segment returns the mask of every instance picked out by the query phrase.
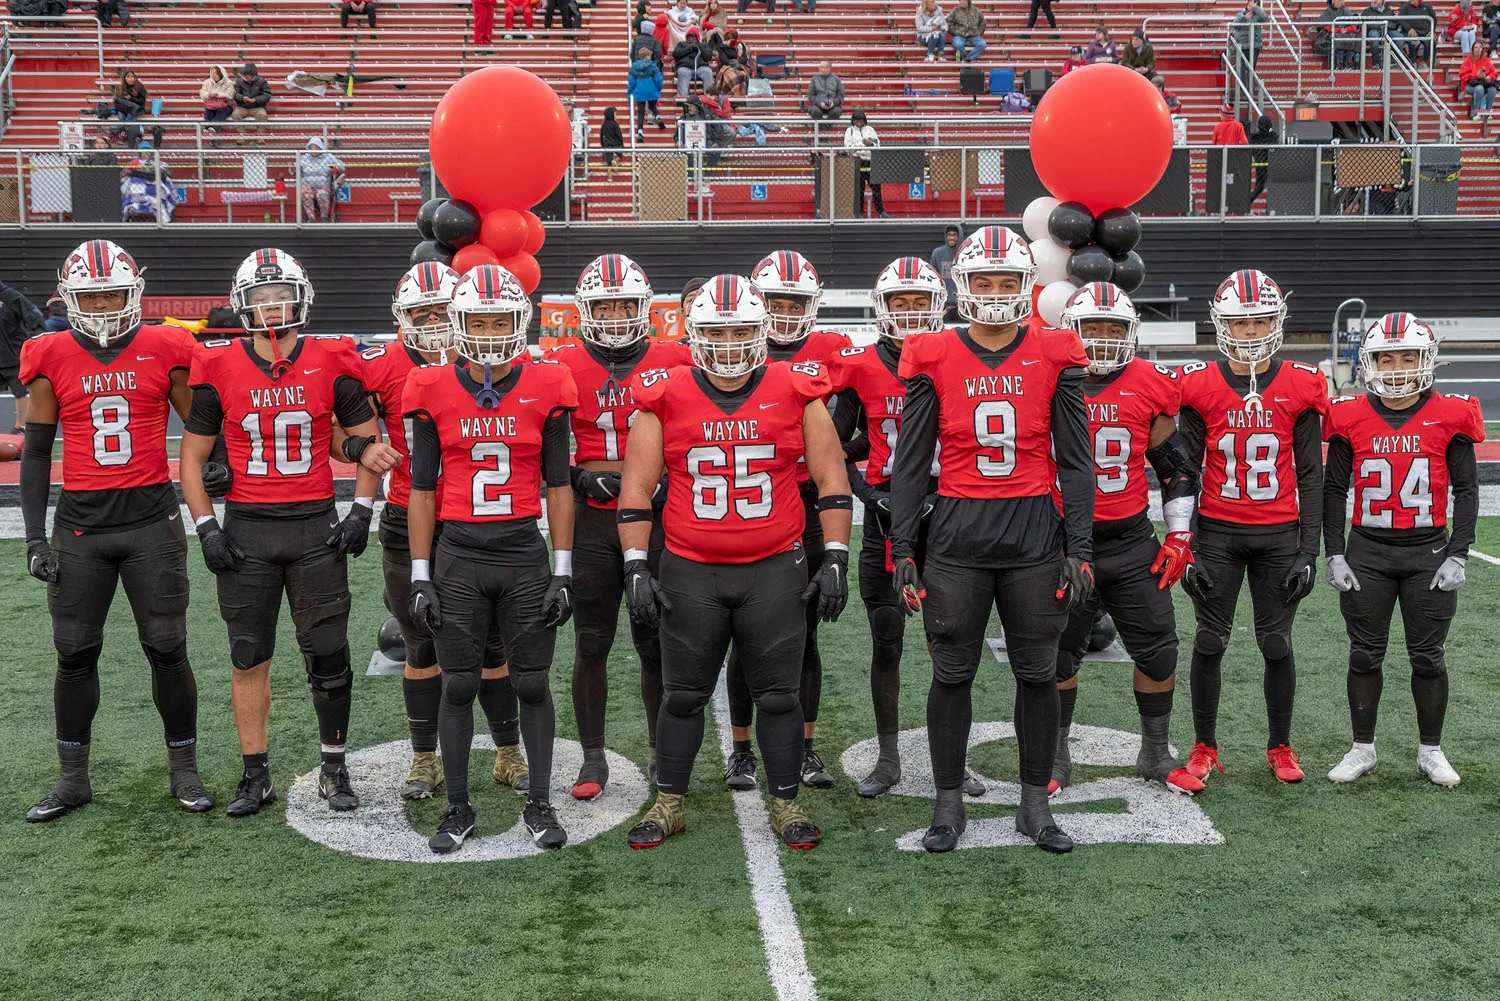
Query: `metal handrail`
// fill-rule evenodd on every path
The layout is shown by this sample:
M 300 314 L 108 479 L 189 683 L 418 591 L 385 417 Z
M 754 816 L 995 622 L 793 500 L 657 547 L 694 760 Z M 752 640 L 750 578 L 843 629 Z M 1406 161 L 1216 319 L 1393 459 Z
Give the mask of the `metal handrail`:
M 57 23 L 83 25 L 91 25 L 94 31 L 97 60 L 97 75 L 102 82 L 105 77 L 105 68 L 103 42 L 103 28 L 97 18 L 89 15 L 66 15 L 33 17 L 27 16 L 16 16 L 0 12 L 0 25 L 15 25 L 24 29 L 28 23 L 35 22 L 39 23 L 47 30 L 46 26 Z M 34 41 L 45 44 L 55 44 L 58 40 L 50 38 L 45 34 L 40 33 L 12 39 L 12 45 L 28 44 Z
M 1388 57 L 1407 76 L 1412 88 L 1412 139 L 1416 138 L 1418 127 L 1418 114 L 1419 100 L 1430 107 L 1439 119 L 1440 139 L 1451 140 L 1459 134 L 1458 116 L 1437 93 L 1428 80 L 1424 79 L 1403 51 L 1395 46 L 1388 46 Z M 1385 91 L 1389 102 L 1389 85 Z
M 1274 8 L 1280 14 L 1280 18 L 1271 16 L 1270 20 L 1296 64 L 1297 80 L 1297 89 L 1296 96 L 1300 98 L 1303 94 L 1302 61 L 1299 43 L 1301 39 L 1294 35 L 1289 36 L 1283 25 L 1296 23 L 1281 0 L 1273 0 Z
M 1256 98 L 1256 88 L 1266 104 L 1273 110 L 1281 132 L 1284 137 L 1287 116 L 1253 68 L 1250 70 L 1251 82 L 1246 82 L 1241 76 L 1238 66 L 1241 62 L 1237 55 L 1231 55 L 1231 51 L 1238 52 L 1231 46 L 1221 53 L 1221 62 L 1225 69 L 1227 79 L 1233 82 L 1236 97 L 1243 95 L 1253 113 L 1258 117 L 1264 114 L 1264 107 Z

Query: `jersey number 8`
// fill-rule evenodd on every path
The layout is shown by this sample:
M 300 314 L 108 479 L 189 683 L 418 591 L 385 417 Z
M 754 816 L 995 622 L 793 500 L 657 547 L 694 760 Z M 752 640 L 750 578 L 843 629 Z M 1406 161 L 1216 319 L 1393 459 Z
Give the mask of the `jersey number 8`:
M 1239 450 L 1240 438 L 1234 433 L 1224 434 L 1219 440 L 1217 449 L 1224 457 L 1224 480 L 1221 489 L 1221 497 L 1232 500 L 1241 500 L 1240 467 L 1243 455 L 1243 495 L 1252 500 L 1273 500 L 1278 496 L 1280 487 L 1276 465 L 1279 454 L 1280 440 L 1274 432 L 1260 432 L 1247 435 L 1243 440 L 1243 452 Z
M 120 466 L 128 464 L 133 454 L 132 437 L 128 427 L 130 416 L 129 400 L 124 395 L 93 397 L 90 406 L 91 421 L 95 431 L 92 440 L 94 456 L 97 464 L 102 467 Z

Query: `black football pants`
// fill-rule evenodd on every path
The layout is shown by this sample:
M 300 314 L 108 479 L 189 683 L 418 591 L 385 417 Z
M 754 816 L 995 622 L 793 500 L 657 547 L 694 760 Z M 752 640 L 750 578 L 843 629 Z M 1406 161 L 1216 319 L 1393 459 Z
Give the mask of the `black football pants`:
M 870 682 L 877 734 L 894 735 L 899 731 L 900 662 L 903 652 L 906 617 L 894 593 L 893 574 L 887 567 L 889 557 L 886 523 L 872 508 L 866 507 L 857 572 L 860 594 L 866 610 L 872 641 Z M 915 556 L 919 572 L 925 567 L 926 520 L 920 526 Z
M 1153 681 L 1164 681 L 1176 671 L 1178 644 L 1171 590 L 1159 588 L 1159 578 L 1149 570 L 1161 546 L 1151 523 L 1143 516 L 1118 537 L 1095 537 L 1093 567 L 1097 589 L 1089 602 L 1074 607 L 1060 642 L 1057 658 L 1057 681 L 1064 682 L 1077 674 L 1101 604 L 1113 620 L 1122 644 L 1140 671 Z

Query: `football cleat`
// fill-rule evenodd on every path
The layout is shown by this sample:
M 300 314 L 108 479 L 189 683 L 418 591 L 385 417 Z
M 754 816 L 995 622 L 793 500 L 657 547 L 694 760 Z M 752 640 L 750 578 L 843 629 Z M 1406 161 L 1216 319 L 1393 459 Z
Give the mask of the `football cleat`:
M 27 823 L 40 823 L 54 820 L 73 809 L 91 801 L 91 789 L 87 787 L 81 789 L 66 787 L 59 781 L 44 798 L 28 810 L 26 817 Z
M 1172 792 L 1189 795 L 1202 791 L 1206 785 L 1180 765 L 1176 759 L 1164 748 L 1148 748 L 1143 744 L 1136 759 L 1135 770 L 1137 777 L 1163 784 Z
M 519 795 L 524 795 L 529 789 L 529 769 L 518 744 L 498 746 L 493 773 L 494 783 L 502 785 L 508 785 Z
M 187 812 L 194 813 L 206 812 L 212 809 L 216 802 L 213 796 L 206 790 L 196 770 L 183 770 L 169 774 L 171 794 Z
M 435 751 L 414 752 L 411 767 L 401 793 L 403 800 L 412 800 L 429 798 L 434 792 L 443 787 L 445 781 L 442 763 Z
M 555 849 L 563 847 L 567 841 L 567 834 L 558 821 L 556 813 L 547 800 L 528 797 L 523 813 L 523 820 L 535 843 L 540 847 L 546 849 Z
M 655 801 L 639 823 L 632 827 L 628 836 L 630 846 L 634 849 L 646 849 L 658 846 L 668 838 L 685 832 L 685 799 L 684 795 L 659 792 Z
M 1222 775 L 1224 771 L 1220 764 L 1217 749 L 1201 742 L 1196 742 L 1190 754 L 1185 769 L 1192 777 L 1201 781 L 1206 780 L 1211 770 L 1217 769 Z
M 815 788 L 830 788 L 834 783 L 832 776 L 827 773 L 823 762 L 818 752 L 809 747 L 804 750 L 801 771 L 801 780 L 804 785 Z
M 821 832 L 810 820 L 796 799 L 785 799 L 778 797 L 772 797 L 770 811 L 770 825 L 772 830 L 788 848 L 803 850 L 812 849 L 821 842 Z
M 1377 763 L 1377 756 L 1373 744 L 1355 744 L 1329 772 L 1327 778 L 1334 783 L 1346 783 L 1351 782 L 1373 770 Z
M 359 796 L 353 792 L 349 773 L 346 765 L 340 764 L 333 769 L 324 766 L 319 769 L 318 792 L 320 797 L 328 801 L 330 809 L 337 812 L 347 812 L 356 809 L 360 804 Z
M 870 775 L 856 784 L 856 794 L 864 798 L 875 798 L 887 792 L 901 781 L 902 773 L 899 759 L 891 761 L 878 760 Z
M 945 790 L 939 789 L 932 821 L 922 840 L 922 847 L 929 853 L 943 853 L 953 851 L 966 828 L 966 813 L 960 790 Z
M 1075 844 L 1057 825 L 1052 816 L 1045 787 L 1028 785 L 1023 782 L 1021 800 L 1015 816 L 1015 829 L 1022 835 L 1029 838 L 1040 848 L 1050 853 L 1063 854 L 1071 852 Z
M 1302 781 L 1305 775 L 1300 767 L 1300 757 L 1290 745 L 1282 744 L 1267 750 L 1267 759 L 1277 780 L 1284 783 L 1293 783 Z
M 1051 778 L 1047 786 L 1049 796 L 1054 795 L 1069 784 L 1072 765 L 1069 746 L 1069 733 L 1070 727 L 1061 727 L 1059 731 Z
M 962 785 L 963 794 L 972 797 L 979 797 L 985 795 L 987 789 L 986 785 L 969 770 L 965 769 Z
M 579 800 L 592 800 L 602 794 L 609 778 L 609 768 L 602 751 L 596 752 L 585 752 L 585 758 L 571 791 L 572 797 Z M 588 757 L 592 753 L 597 753 L 597 757 Z
M 1460 784 L 1460 776 L 1450 764 L 1439 746 L 1420 745 L 1418 756 L 1418 768 L 1432 783 L 1447 787 L 1453 787 Z
M 244 774 L 237 788 L 235 797 L 227 808 L 227 816 L 240 817 L 252 815 L 258 812 L 262 806 L 275 801 L 276 794 L 270 774 L 268 770 Z
M 449 854 L 459 849 L 467 837 L 475 830 L 476 816 L 469 802 L 460 804 L 450 804 L 443 814 L 436 832 L 429 840 L 429 848 L 436 854 Z
M 756 759 L 752 751 L 733 751 L 726 765 L 724 776 L 725 784 L 733 791 L 749 791 L 757 788 L 756 771 Z

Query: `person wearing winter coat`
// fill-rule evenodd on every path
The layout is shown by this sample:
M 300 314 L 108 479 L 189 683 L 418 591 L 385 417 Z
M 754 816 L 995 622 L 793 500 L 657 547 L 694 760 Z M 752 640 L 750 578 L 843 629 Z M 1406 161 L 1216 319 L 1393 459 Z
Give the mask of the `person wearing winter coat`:
M 624 147 L 623 133 L 616 119 L 616 108 L 612 106 L 604 109 L 604 117 L 599 129 L 599 143 L 601 148 L 607 151 Z M 620 155 L 610 152 L 605 152 L 602 156 L 605 167 L 611 167 Z M 643 135 L 638 133 L 638 138 L 644 139 Z
M 671 48 L 675 50 L 676 46 L 685 40 L 689 30 L 696 28 L 699 22 L 699 15 L 688 6 L 687 0 L 677 0 L 677 3 L 666 12 L 667 22 Z M 664 50 L 669 46 L 664 42 Z
M 1108 29 L 1103 24 L 1096 26 L 1093 40 L 1086 49 L 1084 55 L 1085 62 L 1091 65 L 1098 63 L 1120 63 L 1120 53 L 1118 47 L 1110 38 Z
M 1221 106 L 1221 115 L 1220 120 L 1214 127 L 1212 137 L 1212 144 L 1220 146 L 1241 146 L 1248 145 L 1248 138 L 1242 123 L 1235 116 L 1233 107 L 1227 102 Z
M 715 84 L 722 94 L 742 93 L 749 78 L 752 61 L 748 48 L 740 38 L 738 30 L 734 28 L 726 28 L 715 48 L 719 66 L 715 76 Z
M 698 28 L 689 28 L 685 40 L 675 46 L 673 50 L 674 69 L 677 83 L 677 98 L 685 98 L 688 94 L 691 82 L 697 78 L 705 89 L 712 85 L 714 79 L 711 64 L 711 54 L 708 48 L 700 42 L 700 34 Z
M 1152 83 L 1158 91 L 1171 114 L 1175 115 L 1179 113 L 1181 108 L 1181 102 L 1176 94 L 1166 89 L 1164 77 L 1158 74 L 1151 78 Z
M 1149 79 L 1155 72 L 1156 60 L 1153 45 L 1145 38 L 1143 29 L 1137 28 L 1132 34 L 1127 45 L 1123 49 L 1121 61 L 1124 66 L 1131 69 Z
M 229 118 L 233 108 L 234 82 L 223 66 L 215 65 L 210 68 L 208 76 L 200 85 L 200 98 L 203 104 L 205 122 L 222 122 Z
M 831 61 L 825 60 L 820 62 L 818 72 L 809 80 L 807 96 L 807 109 L 809 117 L 815 119 L 836 119 L 840 117 L 845 94 L 842 81 L 833 71 Z
M 915 18 L 917 38 L 926 48 L 926 62 L 933 62 L 942 57 L 948 28 L 947 16 L 935 0 L 921 0 Z
M 1481 21 L 1478 12 L 1474 10 L 1472 0 L 1459 0 L 1450 11 L 1445 31 L 1445 35 L 1460 46 L 1462 54 L 1467 56 L 1475 41 Z
M 300 178 L 302 213 L 304 221 L 329 221 L 332 216 L 336 186 L 345 173 L 345 166 L 342 161 L 327 150 L 325 141 L 319 136 L 313 136 L 308 140 L 305 150 L 299 158 L 298 167 Z
M 1414 63 L 1421 62 L 1430 63 L 1433 45 L 1431 36 L 1439 30 L 1436 11 L 1430 3 L 1404 2 L 1399 8 L 1392 34 L 1408 36 L 1405 47 L 1408 59 Z
M 121 121 L 133 121 L 139 118 L 145 107 L 148 99 L 146 89 L 132 70 L 124 69 L 121 75 L 121 80 L 112 91 L 112 100 L 115 111 Z
M 248 119 L 264 121 L 269 117 L 266 109 L 272 98 L 270 87 L 265 78 L 260 76 L 254 63 L 245 63 L 241 70 L 234 87 L 234 109 L 230 116 L 231 120 L 238 121 Z
M 663 52 L 661 44 L 649 30 L 645 30 L 633 39 L 631 45 L 629 62 L 633 64 L 637 58 L 638 50 L 645 48 L 648 52 L 648 56 L 659 70 L 662 66 Z
M 643 140 L 644 136 L 640 131 L 649 117 L 653 118 L 658 129 L 664 128 L 658 105 L 663 86 L 663 74 L 659 65 L 650 58 L 649 50 L 643 45 L 636 49 L 636 59 L 631 66 L 628 88 L 628 96 L 635 106 L 635 120 L 637 124 L 637 138 Z
M 156 163 L 156 152 L 149 142 L 142 141 L 139 148 L 138 158 L 130 163 L 121 178 L 122 221 L 155 221 L 170 222 L 179 201 L 166 163 Z
M 865 113 L 860 109 L 851 114 L 850 124 L 845 130 L 844 147 L 852 151 L 858 165 L 857 181 L 855 189 L 854 216 L 861 219 L 865 216 L 864 190 L 867 185 L 871 192 L 871 207 L 880 218 L 889 218 L 883 206 L 881 185 L 871 181 L 871 148 L 879 145 L 878 134 L 868 123 Z
M 1326 57 L 1332 52 L 1335 69 L 1353 68 L 1357 67 L 1359 25 L 1355 23 L 1334 24 L 1337 20 L 1355 17 L 1354 12 L 1349 9 L 1344 0 L 1327 0 L 1327 5 L 1313 24 L 1313 52 Z
M 948 17 L 948 30 L 951 34 L 956 60 L 971 62 L 977 60 L 988 46 L 988 42 L 982 37 L 987 27 L 985 16 L 970 0 L 960 0 L 959 4 Z
M 664 53 L 669 53 L 672 48 L 669 17 L 665 12 L 656 16 L 654 24 L 653 36 Z
M 1497 89 L 1497 72 L 1492 57 L 1494 48 L 1486 52 L 1484 45 L 1476 44 L 1462 62 L 1458 70 L 1460 94 L 1467 93 L 1470 99 L 1471 121 L 1479 112 L 1491 109 Z
M 1071 46 L 1068 56 L 1057 75 L 1057 79 L 1061 79 L 1073 70 L 1087 64 L 1084 58 L 1082 46 Z

